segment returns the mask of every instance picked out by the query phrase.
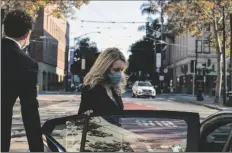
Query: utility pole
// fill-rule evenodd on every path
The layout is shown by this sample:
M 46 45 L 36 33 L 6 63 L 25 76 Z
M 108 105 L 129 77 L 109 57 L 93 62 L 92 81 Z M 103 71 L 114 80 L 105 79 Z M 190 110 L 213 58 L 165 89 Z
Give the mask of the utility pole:
M 163 6 L 164 4 L 162 0 L 161 3 L 161 41 L 163 41 L 163 24 L 164 20 L 163 15 Z M 161 50 L 161 64 L 160 75 L 164 75 L 163 69 L 164 71 L 164 61 L 163 63 L 164 58 L 163 60 L 164 55 L 162 45 L 163 47 L 162 43 L 160 48 Z M 163 81 L 165 81 L 160 79 L 160 85 L 161 95 L 163 92 Z M 162 79 L 164 79 L 164 76 L 163 77 Z
M 230 72 L 230 77 L 229 92 L 229 100 L 226 105 L 228 106 L 232 106 L 232 14 L 230 14 L 230 29 L 231 37 L 230 35 L 231 40 L 230 38 L 230 45 L 231 43 L 230 48 L 230 68 L 229 66 Z
M 226 101 L 227 95 L 226 91 L 227 81 L 226 65 L 226 41 L 225 26 L 225 6 L 223 6 L 223 75 L 224 73 L 223 77 L 224 81 L 223 86 L 223 92 L 224 90 L 223 95 L 223 105 L 226 105 Z
M 196 61 L 193 61 L 193 73 L 192 86 L 192 95 L 194 98 L 195 94 L 195 82 L 196 68 L 195 70 L 196 63 L 195 65 Z
M 230 71 L 231 69 L 230 74 L 230 81 L 231 79 L 230 84 L 230 91 L 232 91 L 232 14 L 230 14 L 230 30 L 231 34 L 230 38 L 231 36 L 230 43 Z
M 5 15 L 5 9 L 1 9 L 1 37 L 3 37 L 4 32 L 3 34 L 4 29 L 3 31 L 4 27 L 3 22 Z

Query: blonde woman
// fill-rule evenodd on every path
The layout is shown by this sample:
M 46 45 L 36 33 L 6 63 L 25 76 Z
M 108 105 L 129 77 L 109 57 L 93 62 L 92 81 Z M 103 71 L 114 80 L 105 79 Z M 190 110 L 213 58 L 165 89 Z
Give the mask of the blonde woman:
M 124 107 L 122 102 L 121 95 L 124 91 L 124 88 L 126 84 L 126 76 L 124 72 L 127 66 L 127 63 L 124 55 L 119 49 L 115 48 L 108 48 L 100 54 L 95 63 L 92 67 L 89 73 L 85 76 L 84 81 L 84 87 L 81 94 L 81 102 L 78 114 L 82 114 L 89 111 L 96 113 L 107 113 L 118 112 L 122 111 Z

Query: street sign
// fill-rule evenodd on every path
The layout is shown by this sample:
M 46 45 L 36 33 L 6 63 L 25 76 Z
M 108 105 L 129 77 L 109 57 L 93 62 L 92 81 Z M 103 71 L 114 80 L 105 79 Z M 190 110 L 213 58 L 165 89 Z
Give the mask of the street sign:
M 84 70 L 85 70 L 85 59 L 82 59 L 81 64 L 81 69 Z
M 161 67 L 161 53 L 157 53 L 156 56 L 156 67 Z
M 164 73 L 167 73 L 168 71 L 168 69 L 164 69 Z
M 159 80 L 162 81 L 164 80 L 164 76 L 159 76 Z

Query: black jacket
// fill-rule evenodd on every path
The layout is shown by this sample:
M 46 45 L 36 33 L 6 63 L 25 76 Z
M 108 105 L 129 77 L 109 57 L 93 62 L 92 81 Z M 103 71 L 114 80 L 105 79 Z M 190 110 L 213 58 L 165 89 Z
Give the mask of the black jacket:
M 1 80 L 2 84 L 1 91 L 1 98 L 2 96 L 1 102 L 2 134 L 2 147 L 2 151 L 9 151 L 9 146 L 11 134 L 12 111 L 16 100 L 19 96 L 21 106 L 22 116 L 29 144 L 30 151 L 35 151 L 39 152 L 44 150 L 43 149 L 42 134 L 40 120 L 38 109 L 37 92 L 36 87 L 37 83 L 38 65 L 36 61 L 24 53 L 19 47 L 17 43 L 4 37 L 1 41 L 1 50 L 2 54 L 1 59 L 2 64 L 1 71 L 2 69 L 1 76 Z
M 109 96 L 107 93 L 106 89 L 101 85 L 96 85 L 96 86 L 90 89 L 90 87 L 88 86 L 84 86 L 83 90 L 82 88 L 81 98 L 81 102 L 78 114 L 81 114 L 88 110 L 93 110 L 94 113 L 107 113 L 118 112 L 122 111 L 124 107 L 123 104 L 121 97 L 117 95 L 115 91 L 112 88 L 112 92 L 114 97 L 116 101 L 113 101 Z

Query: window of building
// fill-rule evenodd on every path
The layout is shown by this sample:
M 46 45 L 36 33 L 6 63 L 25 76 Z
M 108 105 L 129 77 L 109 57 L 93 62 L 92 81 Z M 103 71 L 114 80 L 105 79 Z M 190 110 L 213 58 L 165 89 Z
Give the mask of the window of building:
M 51 33 L 52 29 L 52 21 L 50 17 L 50 21 L 49 19 L 50 23 L 49 22 L 50 28 L 49 30 Z
M 205 24 L 205 31 L 210 31 L 211 27 L 211 24 Z
M 52 35 L 54 35 L 54 22 L 52 20 Z
M 46 20 L 47 24 L 46 22 L 46 29 L 49 29 L 49 24 L 48 26 L 49 19 L 49 15 L 45 16 L 47 17 Z

